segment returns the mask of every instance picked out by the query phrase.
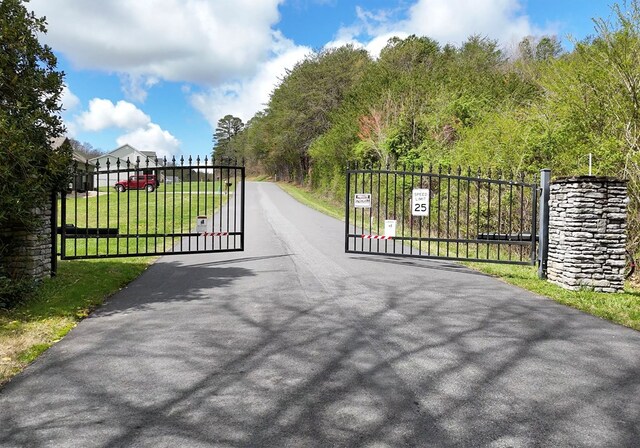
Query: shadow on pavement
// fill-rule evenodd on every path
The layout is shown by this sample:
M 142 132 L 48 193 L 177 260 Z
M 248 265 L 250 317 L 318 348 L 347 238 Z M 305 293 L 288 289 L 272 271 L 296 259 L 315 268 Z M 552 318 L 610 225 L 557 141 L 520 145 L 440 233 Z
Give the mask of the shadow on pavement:
M 482 276 L 486 277 L 490 277 L 489 275 L 470 269 L 463 265 L 432 260 L 422 259 L 418 261 L 412 260 L 408 257 L 382 257 L 373 255 L 375 256 L 351 256 L 348 258 L 355 260 L 377 263 L 384 263 L 402 266 L 410 266 L 423 269 L 443 271 Z
M 136 283 L 95 316 L 105 318 L 102 326 L 73 336 L 87 338 L 85 345 L 46 362 L 40 376 L 55 379 L 29 385 L 31 414 L 40 416 L 29 423 L 13 420 L 10 406 L 2 412 L 0 445 L 48 446 L 41 433 L 55 434 L 58 427 L 71 428 L 75 446 L 161 445 L 251 447 L 489 446 L 494 447 L 577 446 L 634 446 L 640 438 L 639 361 L 624 355 L 640 338 L 634 331 L 617 332 L 615 326 L 546 301 L 531 302 L 497 297 L 495 289 L 451 283 L 451 290 L 464 289 L 464 296 L 442 295 L 406 282 L 379 287 L 377 292 L 350 293 L 349 279 L 336 280 L 332 287 L 346 294 L 336 298 L 313 285 L 279 277 L 281 270 L 272 264 L 287 257 L 274 256 L 195 264 L 161 263 L 149 270 L 144 282 Z M 190 305 L 186 321 L 144 318 L 146 309 Z M 100 375 L 94 372 L 99 365 L 109 366 Z M 154 291 L 144 294 L 151 282 Z M 11 388 L 20 387 L 21 377 Z

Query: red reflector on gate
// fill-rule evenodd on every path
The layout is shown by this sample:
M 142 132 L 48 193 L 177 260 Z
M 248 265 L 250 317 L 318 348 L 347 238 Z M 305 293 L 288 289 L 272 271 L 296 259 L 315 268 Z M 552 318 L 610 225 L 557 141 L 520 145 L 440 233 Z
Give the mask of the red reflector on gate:
M 364 239 L 368 239 L 385 240 L 390 240 L 394 238 L 389 236 L 373 235 L 362 235 L 361 237 Z

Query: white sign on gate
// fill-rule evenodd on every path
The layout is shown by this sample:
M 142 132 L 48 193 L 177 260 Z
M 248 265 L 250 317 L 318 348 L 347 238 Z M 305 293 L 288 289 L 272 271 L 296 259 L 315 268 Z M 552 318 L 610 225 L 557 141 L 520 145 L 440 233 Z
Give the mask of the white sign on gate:
M 396 220 L 385 220 L 384 232 L 384 236 L 387 237 L 395 237 L 396 235 Z
M 357 208 L 365 208 L 370 209 L 371 207 L 371 194 L 365 193 L 361 194 L 355 194 L 354 201 L 354 207 Z
M 196 228 L 196 233 L 202 233 L 207 231 L 207 217 L 205 216 L 199 216 L 197 217 Z
M 429 216 L 429 204 L 430 194 L 429 189 L 412 189 L 412 199 L 411 204 L 412 216 Z

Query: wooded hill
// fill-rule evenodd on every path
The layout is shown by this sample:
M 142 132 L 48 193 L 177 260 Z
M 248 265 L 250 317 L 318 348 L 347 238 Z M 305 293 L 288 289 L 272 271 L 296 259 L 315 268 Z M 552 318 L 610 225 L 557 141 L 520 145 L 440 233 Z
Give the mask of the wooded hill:
M 573 44 L 573 50 L 565 52 L 554 37 L 526 38 L 514 50 L 501 49 L 496 41 L 473 35 L 462 46 L 442 45 L 427 37 L 392 38 L 374 61 L 365 50 L 348 46 L 313 53 L 288 72 L 272 94 L 266 109 L 255 115 L 247 124 L 216 149 L 216 156 L 245 158 L 250 170 L 304 183 L 342 199 L 344 192 L 344 171 L 348 162 L 412 165 L 442 165 L 444 169 L 471 166 L 473 171 L 491 169 L 494 175 L 507 177 L 517 172 L 536 173 L 543 168 L 552 168 L 553 177 L 588 174 L 588 153 L 593 153 L 593 174 L 619 177 L 629 180 L 630 206 L 630 246 L 636 250 L 640 241 L 640 152 L 640 5 L 637 0 L 623 6 L 614 5 L 610 19 L 594 19 L 594 36 Z

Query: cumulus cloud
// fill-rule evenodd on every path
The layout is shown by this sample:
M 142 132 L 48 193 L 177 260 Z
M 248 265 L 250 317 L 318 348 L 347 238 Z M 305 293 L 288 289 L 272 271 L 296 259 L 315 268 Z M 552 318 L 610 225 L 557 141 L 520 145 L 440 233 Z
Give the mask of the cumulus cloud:
M 160 82 L 159 78 L 152 76 L 144 76 L 128 74 L 121 74 L 120 78 L 122 89 L 126 97 L 135 101 L 142 103 L 146 100 L 149 89 Z
M 369 39 L 366 43 L 362 43 L 353 36 L 350 37 L 346 36 L 333 40 L 326 44 L 324 48 L 328 49 L 331 48 L 338 48 L 347 45 L 351 45 L 357 48 L 364 48 L 373 58 L 377 58 L 382 50 L 391 38 L 396 37 L 403 39 L 409 36 L 409 33 L 402 31 L 392 31 L 381 34 Z
M 157 124 L 152 122 L 150 117 L 132 103 L 122 100 L 114 103 L 107 99 L 95 98 L 89 102 L 89 108 L 75 117 L 68 127 L 74 130 L 93 132 L 99 132 L 109 129 L 118 129 L 127 131 L 116 139 L 118 145 L 129 144 L 140 150 L 146 150 L 155 151 L 160 157 L 174 155 L 180 152 L 180 141 L 168 131 L 163 129 Z
M 464 41 L 472 34 L 491 37 L 506 45 L 514 41 L 518 41 L 528 35 L 543 33 L 532 25 L 528 16 L 524 13 L 520 0 L 475 0 L 471 2 L 464 0 L 421 0 L 410 8 L 408 20 L 403 24 L 403 28 L 410 33 L 429 36 L 441 42 L 458 44 Z
M 476 34 L 498 40 L 503 45 L 508 48 L 528 35 L 553 34 L 557 31 L 553 28 L 541 29 L 533 25 L 524 11 L 521 0 L 423 0 L 419 0 L 403 12 L 397 9 L 370 11 L 357 7 L 356 12 L 358 19 L 354 24 L 341 28 L 331 46 L 341 43 L 360 43 L 376 58 L 389 39 L 394 36 L 404 38 L 411 34 L 430 37 L 442 43 L 462 44 L 470 36 Z
M 77 108 L 80 104 L 80 99 L 71 91 L 67 85 L 64 85 L 62 90 L 61 99 L 62 109 L 67 112 L 72 111 Z
M 273 43 L 272 26 L 279 20 L 278 5 L 284 0 L 242 0 L 213 2 L 208 0 L 113 0 L 98 2 L 70 0 L 33 0 L 28 4 L 39 15 L 48 17 L 48 33 L 42 37 L 47 43 L 61 52 L 78 67 L 125 74 L 133 84 L 125 82 L 124 86 L 133 91 L 133 97 L 141 97 L 139 89 L 156 80 L 191 82 L 203 85 L 215 85 L 230 77 L 248 76 L 255 72 L 257 64 L 267 59 Z
M 91 131 L 100 131 L 109 128 L 133 129 L 145 126 L 151 121 L 150 117 L 133 104 L 123 100 L 119 101 L 115 104 L 107 99 L 93 98 L 89 104 L 89 109 L 78 116 L 76 120 L 77 124 L 84 130 Z
M 158 125 L 154 123 L 149 123 L 146 127 L 140 128 L 134 130 L 117 138 L 118 145 L 128 144 L 140 150 L 147 151 L 155 151 L 159 157 L 168 157 L 176 154 L 180 152 L 180 141 L 169 132 L 163 129 Z
M 60 102 L 62 109 L 62 113 L 61 113 L 66 129 L 66 134 L 70 137 L 74 137 L 77 133 L 77 127 L 72 117 L 72 113 L 80 106 L 81 102 L 78 96 L 73 93 L 67 85 L 64 85 L 61 93 Z
M 312 51 L 309 47 L 297 46 L 292 42 L 279 37 L 276 57 L 260 65 L 256 75 L 218 86 L 207 90 L 192 94 L 190 98 L 193 106 L 206 117 L 211 126 L 215 128 L 219 119 L 228 113 L 240 118 L 246 122 L 258 111 L 264 109 L 269 99 L 270 94 L 284 76 L 287 69 L 291 68 Z

